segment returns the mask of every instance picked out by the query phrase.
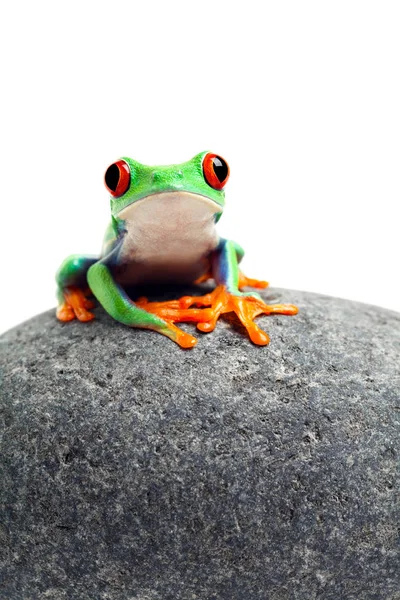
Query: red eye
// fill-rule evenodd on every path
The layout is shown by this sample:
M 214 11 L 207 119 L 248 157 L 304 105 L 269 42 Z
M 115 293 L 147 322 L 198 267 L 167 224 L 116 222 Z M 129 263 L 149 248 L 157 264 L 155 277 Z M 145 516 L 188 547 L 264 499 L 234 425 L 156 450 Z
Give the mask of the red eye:
M 221 157 L 215 154 L 209 153 L 204 157 L 203 164 L 203 171 L 206 182 L 214 189 L 221 190 L 225 185 L 229 177 L 229 167 L 225 160 Z
M 119 160 L 109 166 L 105 174 L 105 185 L 108 190 L 113 197 L 117 197 L 121 196 L 128 190 L 130 183 L 130 170 L 128 164 L 123 160 Z

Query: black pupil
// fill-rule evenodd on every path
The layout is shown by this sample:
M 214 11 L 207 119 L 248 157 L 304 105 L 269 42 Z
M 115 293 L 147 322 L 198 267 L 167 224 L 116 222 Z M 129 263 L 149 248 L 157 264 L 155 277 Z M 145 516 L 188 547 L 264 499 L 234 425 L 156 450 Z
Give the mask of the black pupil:
M 228 167 L 225 161 L 219 157 L 215 157 L 214 159 L 213 157 L 213 164 L 214 172 L 221 184 L 226 178 L 228 173 Z
M 116 164 L 112 164 L 107 170 L 105 176 L 105 181 L 107 186 L 111 191 L 115 192 L 117 188 L 120 176 L 119 168 Z

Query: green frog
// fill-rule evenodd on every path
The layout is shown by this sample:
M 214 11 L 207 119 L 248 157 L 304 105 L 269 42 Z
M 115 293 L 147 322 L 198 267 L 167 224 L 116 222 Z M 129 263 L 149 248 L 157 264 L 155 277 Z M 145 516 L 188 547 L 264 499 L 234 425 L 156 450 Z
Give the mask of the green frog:
M 166 166 L 147 166 L 127 157 L 121 158 L 109 166 L 105 174 L 105 185 L 111 196 L 111 222 L 106 231 L 100 256 L 72 255 L 63 262 L 56 275 L 59 304 L 56 317 L 62 321 L 78 320 L 84 322 L 93 320 L 93 295 L 113 318 L 126 325 L 153 330 L 167 336 L 183 348 L 192 348 L 198 339 L 176 326 L 180 322 L 195 322 L 200 331 L 209 332 L 214 329 L 220 315 L 229 312 L 235 313 L 248 332 L 249 338 L 254 344 L 263 346 L 269 343 L 269 337 L 253 320 L 260 314 L 276 314 L 295 315 L 298 311 L 296 306 L 289 304 L 267 305 L 258 293 L 242 291 L 244 287 L 265 288 L 269 283 L 246 277 L 238 268 L 244 252 L 240 245 L 217 234 L 216 225 L 223 212 L 225 200 L 224 189 L 229 177 L 229 166 L 221 156 L 210 152 L 202 152 L 185 163 Z M 199 283 L 212 278 L 217 285 L 213 291 L 202 296 L 185 296 L 173 301 L 151 302 L 143 296 L 134 302 L 125 290 L 149 284 L 178 284 Z

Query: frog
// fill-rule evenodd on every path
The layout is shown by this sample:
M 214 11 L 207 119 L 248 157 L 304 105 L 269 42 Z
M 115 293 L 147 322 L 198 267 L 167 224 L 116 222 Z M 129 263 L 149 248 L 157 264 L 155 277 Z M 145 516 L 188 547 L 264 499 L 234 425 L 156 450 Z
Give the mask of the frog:
M 299 309 L 291 304 L 266 304 L 258 291 L 267 287 L 269 282 L 246 277 L 239 267 L 245 251 L 238 243 L 219 236 L 216 226 L 223 213 L 225 202 L 225 188 L 230 175 L 229 165 L 221 156 L 209 151 L 203 151 L 185 163 L 159 166 L 148 166 L 128 157 L 119 158 L 106 169 L 104 177 L 105 186 L 110 195 L 111 220 L 106 230 L 100 254 L 95 256 L 74 254 L 65 259 L 56 273 L 58 305 L 56 316 L 62 322 L 72 321 L 87 322 L 94 319 L 95 298 L 112 318 L 130 327 L 152 330 L 165 336 L 185 349 L 194 348 L 197 338 L 179 327 L 177 323 L 186 322 L 195 323 L 198 330 L 204 333 L 213 331 L 221 314 L 235 313 L 253 344 L 263 347 L 269 343 L 270 337 L 254 320 L 257 316 L 274 314 L 295 315 Z M 128 290 L 142 289 L 146 285 L 168 286 L 173 285 L 199 284 L 214 280 L 213 290 L 196 296 L 187 295 L 172 300 L 150 301 L 144 295 L 134 300 Z M 255 291 L 243 290 L 249 287 Z

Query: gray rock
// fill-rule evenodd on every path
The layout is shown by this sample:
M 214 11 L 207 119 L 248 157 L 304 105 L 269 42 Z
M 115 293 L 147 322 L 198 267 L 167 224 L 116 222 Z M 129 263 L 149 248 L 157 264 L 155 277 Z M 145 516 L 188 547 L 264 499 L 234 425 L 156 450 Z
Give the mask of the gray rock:
M 98 307 L 98 319 L 90 324 L 58 324 L 52 311 L 39 316 L 0 337 L 2 439 L 1 444 L 1 522 L 0 539 L 2 568 L 0 598 L 8 600 L 214 600 L 394 600 L 400 598 L 398 538 L 399 510 L 397 505 L 400 389 L 400 315 L 384 309 L 307 293 L 273 290 L 266 293 L 267 300 L 297 303 L 302 311 L 295 317 L 273 316 L 259 319 L 272 338 L 265 349 L 253 346 L 234 322 L 219 322 L 215 332 L 200 337 L 194 350 L 184 351 L 157 333 L 130 329 L 113 321 Z

